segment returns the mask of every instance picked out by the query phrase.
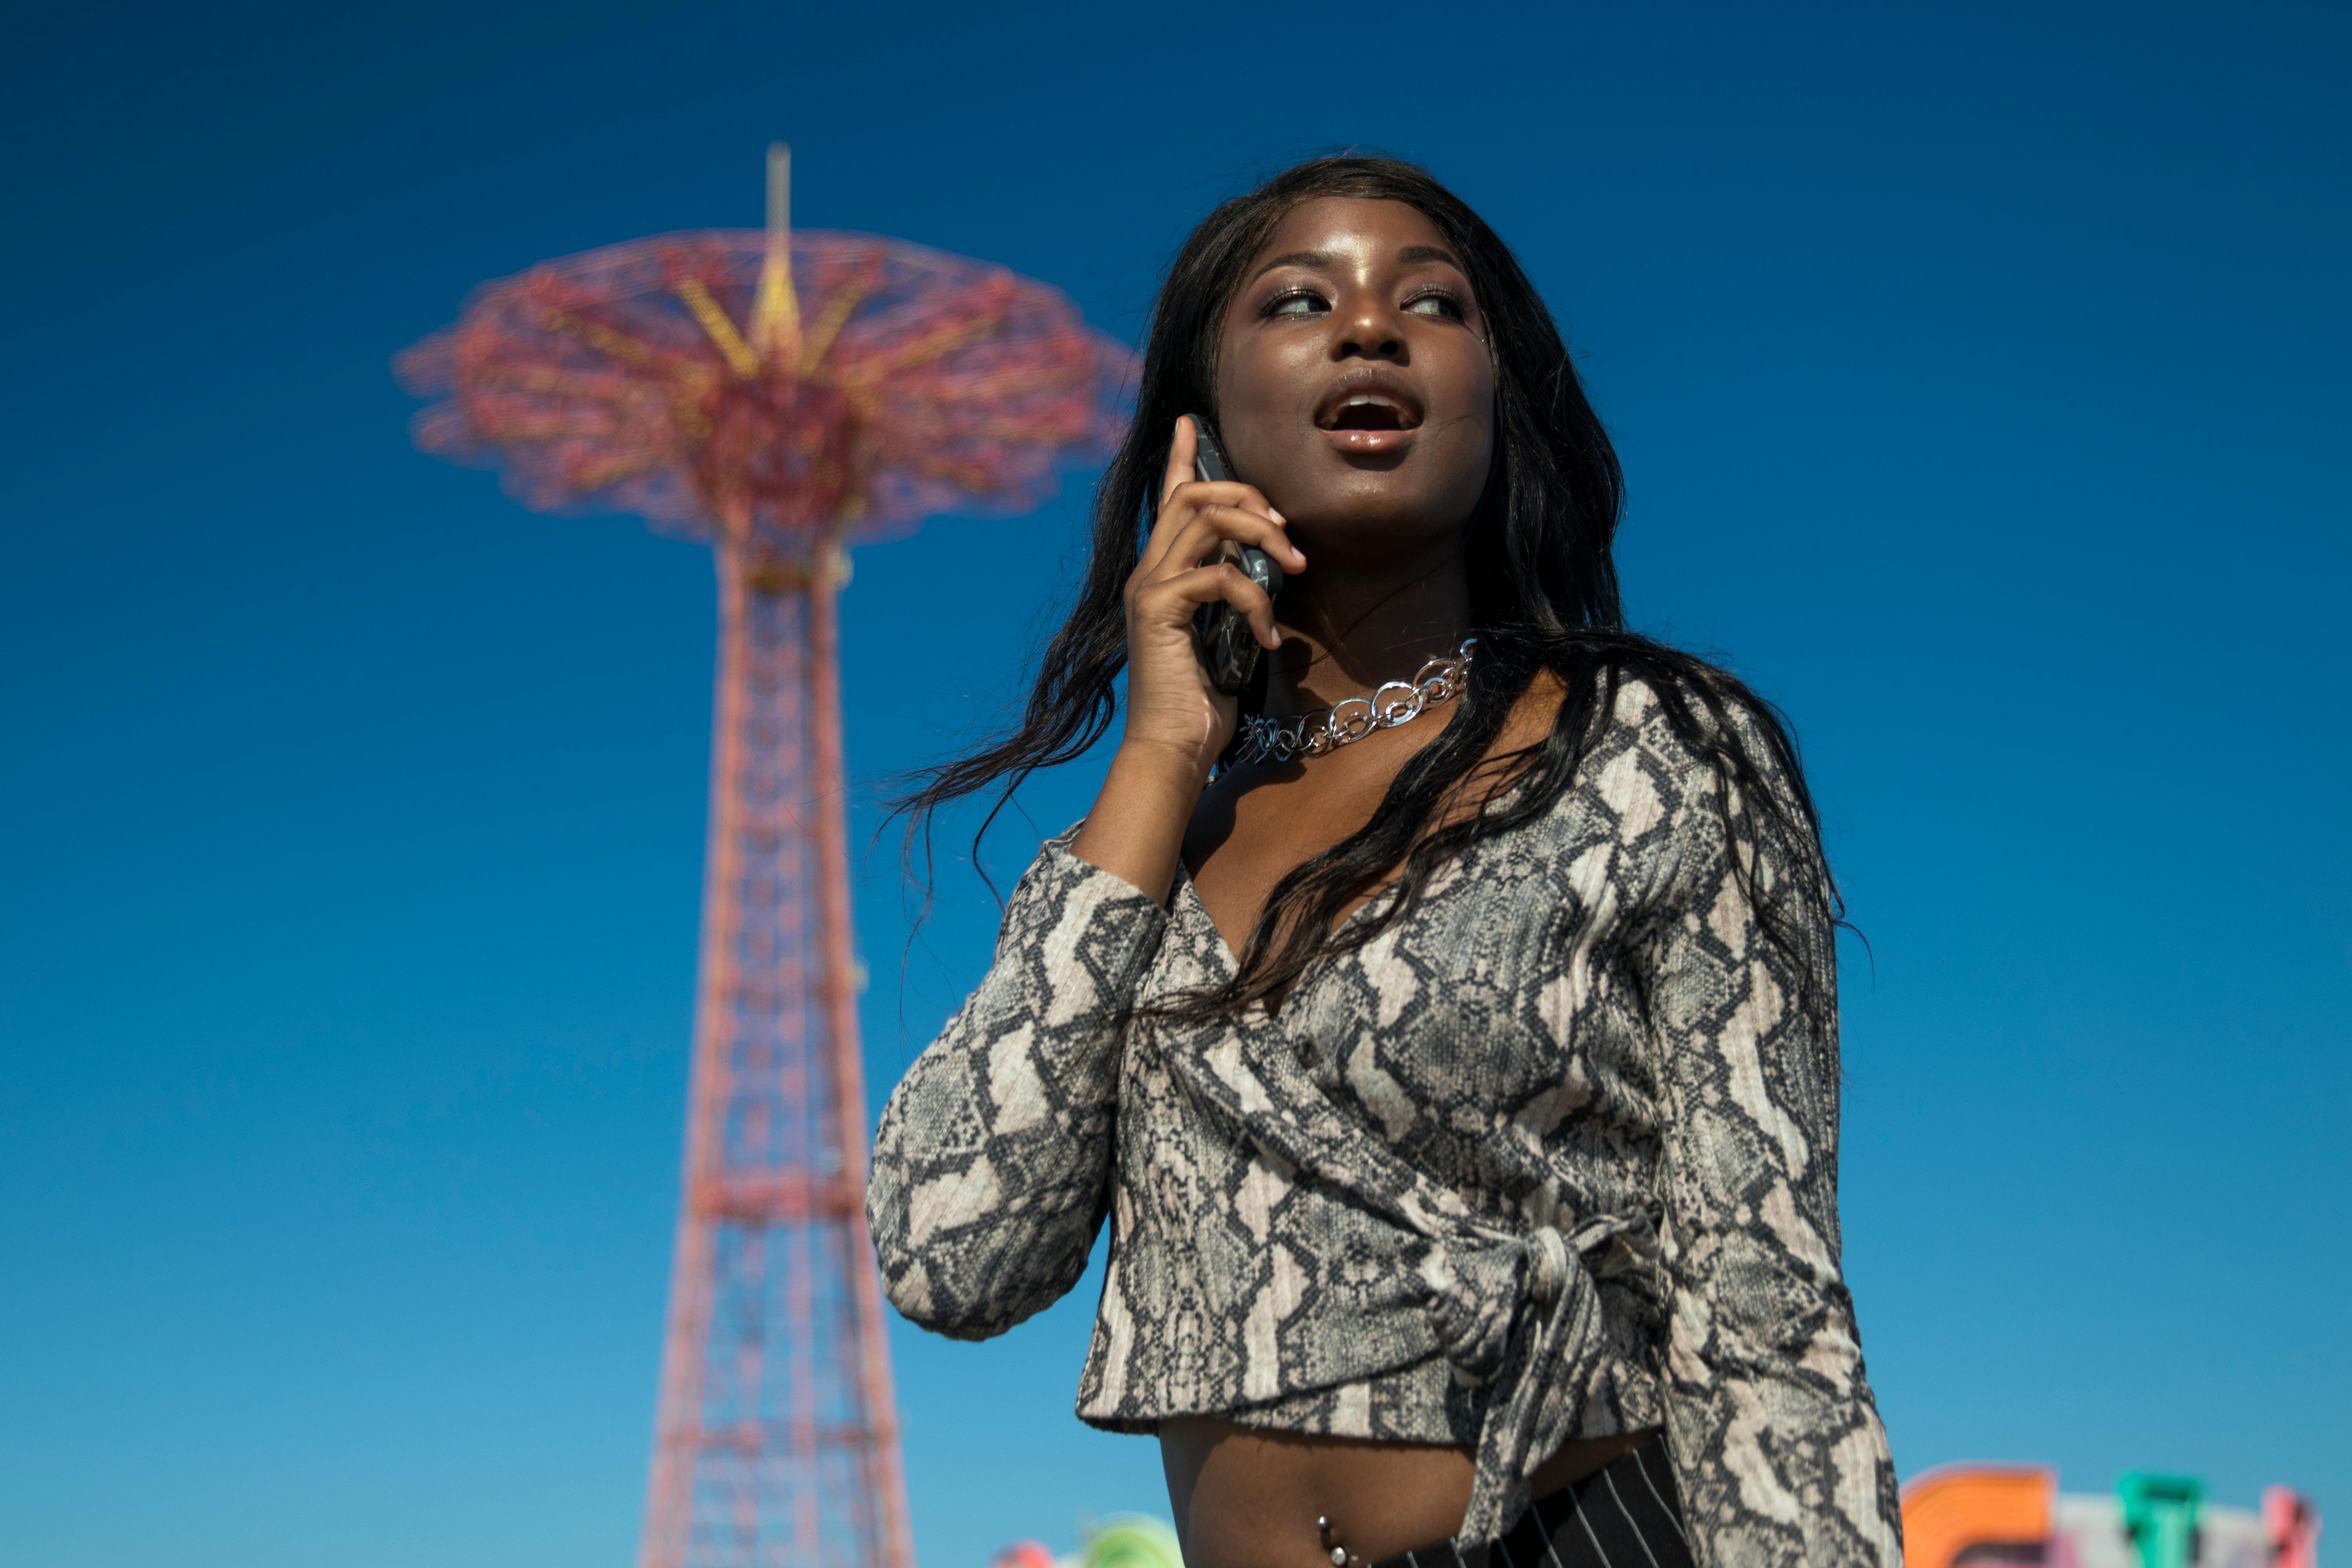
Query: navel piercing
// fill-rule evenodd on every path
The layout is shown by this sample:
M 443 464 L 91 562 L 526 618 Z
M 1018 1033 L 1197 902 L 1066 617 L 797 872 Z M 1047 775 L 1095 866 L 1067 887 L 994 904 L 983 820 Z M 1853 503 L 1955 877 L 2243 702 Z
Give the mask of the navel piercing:
M 1360 1560 L 1352 1558 L 1344 1547 L 1334 1543 L 1331 1538 L 1332 1527 L 1328 1517 L 1318 1516 L 1316 1521 L 1319 1540 L 1333 1568 L 1364 1568 Z

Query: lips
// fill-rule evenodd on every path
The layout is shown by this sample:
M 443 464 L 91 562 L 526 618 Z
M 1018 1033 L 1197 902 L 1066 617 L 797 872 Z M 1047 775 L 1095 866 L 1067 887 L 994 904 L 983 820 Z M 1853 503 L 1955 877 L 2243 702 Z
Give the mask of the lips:
M 1333 384 L 1317 408 L 1314 423 L 1327 432 L 1401 432 L 1417 429 L 1425 416 L 1420 400 L 1402 378 L 1382 371 L 1367 371 L 1345 375 Z

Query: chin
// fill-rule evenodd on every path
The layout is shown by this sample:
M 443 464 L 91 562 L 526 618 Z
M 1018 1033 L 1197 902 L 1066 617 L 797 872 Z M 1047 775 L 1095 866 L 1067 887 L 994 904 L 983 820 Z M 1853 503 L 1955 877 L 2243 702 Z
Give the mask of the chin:
M 1420 495 L 1389 493 L 1325 497 L 1321 505 L 1293 515 L 1290 530 L 1312 561 L 1336 553 L 1349 565 L 1368 565 L 1452 547 L 1467 522 L 1471 508 L 1454 508 Z

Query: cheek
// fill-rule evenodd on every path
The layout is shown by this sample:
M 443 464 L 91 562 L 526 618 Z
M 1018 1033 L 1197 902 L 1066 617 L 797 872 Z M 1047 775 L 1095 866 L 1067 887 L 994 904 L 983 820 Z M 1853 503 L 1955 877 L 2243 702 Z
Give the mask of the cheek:
M 1276 505 L 1290 510 L 1306 504 L 1297 485 L 1307 483 L 1317 459 L 1327 457 L 1309 416 L 1315 394 L 1314 356 L 1309 353 L 1303 373 L 1295 354 L 1277 352 L 1262 343 L 1249 343 L 1221 356 L 1216 371 L 1217 422 L 1236 471 L 1262 489 Z M 1277 492 L 1292 497 L 1287 502 L 1278 498 Z
M 1219 419 L 1229 436 L 1253 415 L 1261 412 L 1265 405 L 1268 382 L 1263 368 L 1246 356 L 1220 356 L 1216 380 Z
M 1268 415 L 1287 411 L 1288 405 L 1296 401 L 1301 380 L 1298 366 L 1292 362 L 1294 357 L 1260 340 L 1231 344 L 1219 355 L 1217 387 L 1221 407 L 1230 408 L 1229 418 L 1253 414 Z
M 1481 484 L 1496 437 L 1496 387 L 1491 365 L 1482 355 L 1473 365 L 1465 366 L 1460 384 L 1457 404 L 1465 460 L 1475 460 Z
M 1493 362 L 1485 347 L 1469 332 L 1456 329 L 1440 333 L 1433 331 L 1412 347 L 1435 413 L 1441 410 L 1449 420 L 1478 419 L 1491 422 L 1496 384 Z

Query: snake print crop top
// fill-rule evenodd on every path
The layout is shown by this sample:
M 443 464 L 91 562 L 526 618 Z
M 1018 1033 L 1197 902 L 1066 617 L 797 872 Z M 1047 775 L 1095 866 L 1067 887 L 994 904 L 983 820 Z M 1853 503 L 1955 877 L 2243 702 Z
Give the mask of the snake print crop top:
M 1210 1026 L 1114 1022 L 1126 1007 L 1228 976 L 1235 961 L 1181 871 L 1165 907 L 1050 840 L 1011 896 L 991 972 L 892 1093 L 878 1127 L 867 1205 L 888 1299 L 916 1324 L 960 1338 L 999 1334 L 1070 1289 L 1108 1216 L 1109 1260 L 1076 1412 L 1095 1426 L 1138 1432 L 1190 1414 L 1302 1432 L 1468 1446 L 1477 1464 L 1460 1543 L 1492 1541 L 1526 1508 L 1528 1475 L 1565 1440 L 1664 1426 L 1697 1562 L 1711 1568 L 1901 1564 L 1896 1477 L 1866 1377 L 1841 1260 L 1836 1200 L 1838 1046 L 1795 1002 L 1803 978 L 1833 986 L 1832 934 L 1817 900 L 1818 846 L 1789 841 L 1670 730 L 1650 689 L 1629 681 L 1571 787 L 1546 816 L 1471 847 L 1377 938 L 1308 972 L 1278 1008 Z M 1754 897 L 1788 911 L 1794 941 L 1766 942 L 1738 867 L 1747 864 Z

